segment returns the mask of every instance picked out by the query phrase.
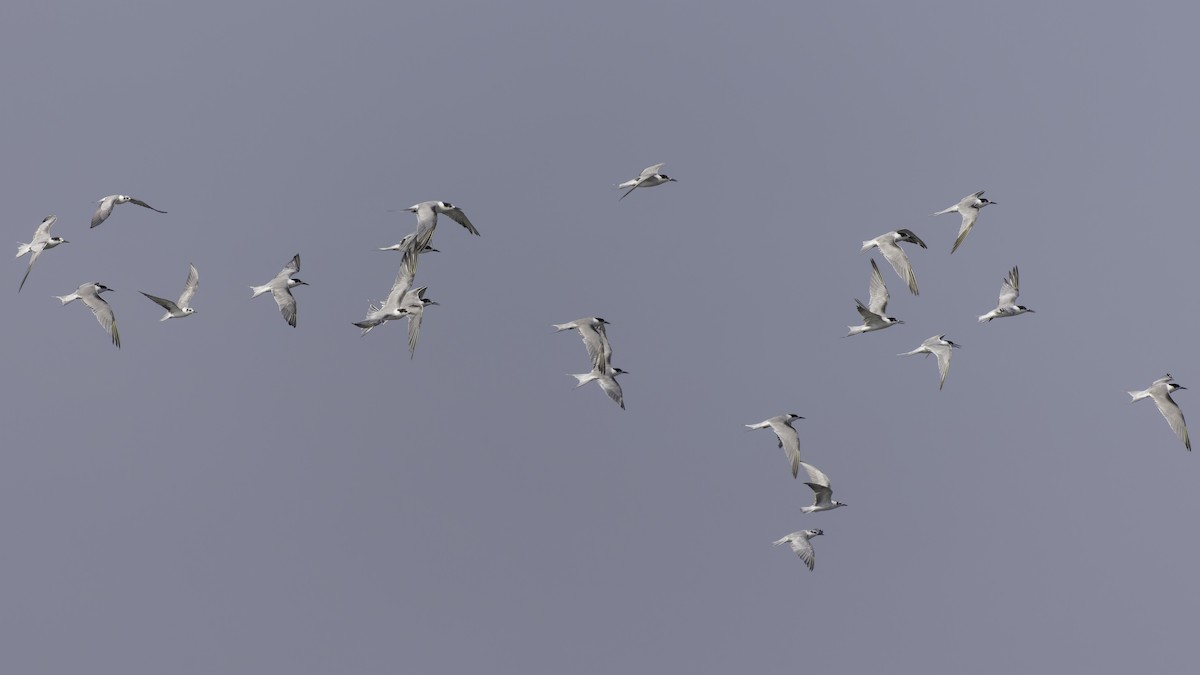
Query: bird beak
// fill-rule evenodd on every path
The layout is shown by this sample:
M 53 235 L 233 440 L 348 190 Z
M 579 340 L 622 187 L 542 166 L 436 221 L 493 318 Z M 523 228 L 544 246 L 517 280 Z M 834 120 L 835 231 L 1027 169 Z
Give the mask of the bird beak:
M 440 303 L 439 302 L 430 300 L 428 303 L 430 305 L 440 305 Z
M 1187 389 L 1186 387 L 1182 386 L 1177 386 L 1177 389 L 1184 390 L 1182 389 Z
M 897 323 L 902 324 L 906 323 L 905 322 L 904 320 L 897 320 Z

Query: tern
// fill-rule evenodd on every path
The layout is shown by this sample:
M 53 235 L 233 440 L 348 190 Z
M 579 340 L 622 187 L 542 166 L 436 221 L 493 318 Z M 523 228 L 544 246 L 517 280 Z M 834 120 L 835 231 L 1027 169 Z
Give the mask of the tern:
M 889 300 L 889 294 L 877 265 L 872 257 L 870 262 L 872 269 L 869 290 L 869 305 L 865 306 L 856 298 L 857 309 L 864 322 L 862 326 L 848 326 L 849 332 L 845 337 L 872 331 L 882 330 L 896 324 L 905 322 L 901 320 L 886 316 L 886 311 Z
M 939 389 L 943 388 L 947 373 L 953 348 L 961 348 L 961 345 L 945 339 L 945 334 L 933 336 L 927 339 L 916 349 L 899 355 L 903 356 L 921 354 L 927 355 L 932 354 L 936 356 L 940 375 Z
M 190 306 L 190 302 L 198 287 L 198 272 L 194 264 L 189 264 L 189 271 L 184 288 L 177 302 L 142 292 L 142 294 L 166 310 L 166 314 L 160 318 L 160 322 L 173 318 L 181 318 L 191 316 L 195 310 Z
M 927 248 L 926 244 L 909 229 L 900 229 L 863 242 L 861 251 L 865 252 L 873 247 L 878 248 L 897 274 L 907 285 L 911 293 L 915 295 L 919 294 L 918 286 L 907 255 L 898 244 L 902 241 L 916 244 L 923 248 Z
M 19 286 L 19 292 L 23 287 L 34 264 L 43 251 L 53 248 L 63 243 L 70 243 L 66 240 L 57 236 L 50 236 L 49 231 L 57 219 L 55 215 L 49 215 L 44 218 L 35 231 L 32 241 L 28 244 L 19 242 L 17 258 L 21 257 L 27 253 L 31 253 L 26 272 Z
M 112 308 L 100 295 L 101 293 L 111 291 L 108 287 L 96 282 L 82 284 L 74 293 L 63 296 L 56 296 L 64 306 L 75 300 L 81 300 L 93 313 L 100 324 L 110 335 L 115 346 L 120 348 L 120 336 Z
M 1146 398 L 1151 398 L 1176 435 L 1184 442 L 1186 448 L 1191 451 L 1190 442 L 1183 414 L 1170 395 L 1174 391 L 1187 388 L 1172 382 L 1173 378 L 1169 373 L 1163 377 L 1155 380 L 1148 389 L 1140 391 L 1131 391 L 1127 392 L 1131 397 L 1131 402 Z
M 935 216 L 953 212 L 961 213 L 962 221 L 958 235 L 952 248 L 951 254 L 960 246 L 974 225 L 982 208 L 994 202 L 982 197 L 985 191 L 979 191 L 965 197 L 956 204 L 941 211 L 934 213 Z
M 600 364 L 593 366 L 592 372 L 585 374 L 571 374 L 578 382 L 577 389 L 595 380 L 603 391 L 624 410 L 623 393 L 620 385 L 615 378 L 619 375 L 625 374 L 628 372 L 618 368 L 606 365 L 602 368 Z
M 814 491 L 814 502 L 812 506 L 801 507 L 801 511 L 806 514 L 835 509 L 847 504 L 832 499 L 832 490 L 828 476 L 814 466 L 806 462 L 800 462 L 808 474 L 810 480 L 804 483 Z
M 802 560 L 807 566 L 810 571 L 814 569 L 815 559 L 815 553 L 812 545 L 809 540 L 813 537 L 823 535 L 823 530 L 819 529 L 809 529 L 791 533 L 774 542 L 776 546 L 786 543 L 790 544 L 792 549 Z
M 599 317 L 585 317 L 568 323 L 551 325 L 559 332 L 574 329 L 578 331 L 587 350 L 590 359 L 594 365 L 606 366 L 611 358 L 611 350 L 606 333 L 605 327 L 609 322 Z
M 297 305 L 291 289 L 299 285 L 309 285 L 293 275 L 299 271 L 300 265 L 299 254 L 296 254 L 271 281 L 261 286 L 250 286 L 253 298 L 268 292 L 271 292 L 283 316 L 289 325 L 293 327 L 297 326 Z
M 361 335 L 366 335 L 375 327 L 387 321 L 399 319 L 407 315 L 405 301 L 410 291 L 415 276 L 416 264 L 416 255 L 407 250 L 403 255 L 401 266 L 385 301 L 378 306 L 372 303 L 365 319 L 353 324 L 361 329 Z
M 784 449 L 790 464 L 792 474 L 796 479 L 801 464 L 800 455 L 800 444 L 797 432 L 791 425 L 794 420 L 805 418 L 791 413 L 776 416 L 755 424 L 745 425 L 748 430 L 771 428 L 777 436 L 779 447 Z
M 1015 304 L 1019 294 L 1019 276 L 1018 267 L 1014 266 L 1007 277 L 1003 280 L 997 307 L 985 314 L 978 317 L 980 323 L 989 322 L 993 319 L 1002 317 L 1015 316 L 1020 314 L 1035 311 L 1027 307 Z
M 111 214 L 115 205 L 127 203 L 132 203 L 160 213 L 168 213 L 155 208 L 145 202 L 127 195 L 110 195 L 98 200 L 99 205 L 91 219 L 91 228 L 95 228 L 105 221 Z
M 658 186 L 670 182 L 677 182 L 676 179 L 668 177 L 667 175 L 659 173 L 659 169 L 666 163 L 659 163 L 644 169 L 637 178 L 622 183 L 616 186 L 619 189 L 629 188 L 618 201 L 622 200 L 637 188 Z
M 461 209 L 447 202 L 441 201 L 425 201 L 403 210 L 416 213 L 419 227 L 409 245 L 422 252 L 430 245 L 439 214 L 446 215 L 466 229 L 472 234 L 479 236 L 479 232 Z
M 415 354 L 415 349 L 419 337 L 423 315 L 423 311 L 427 306 L 440 304 L 435 301 L 424 297 L 427 287 L 421 287 L 407 292 L 402 300 L 401 309 L 408 318 L 408 345 L 410 349 L 410 360 Z

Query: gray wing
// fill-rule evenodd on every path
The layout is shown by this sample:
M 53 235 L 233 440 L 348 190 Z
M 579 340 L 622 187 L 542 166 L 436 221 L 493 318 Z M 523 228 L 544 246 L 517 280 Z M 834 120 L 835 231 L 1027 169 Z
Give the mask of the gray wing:
M 801 462 L 800 445 L 798 434 L 790 425 L 780 422 L 773 422 L 769 425 L 776 434 L 778 438 L 780 447 L 784 449 L 790 465 L 792 474 L 794 478 L 798 477 Z
M 598 384 L 607 395 L 623 409 L 625 409 L 623 398 L 623 393 L 620 385 L 613 376 L 605 376 L 598 379 Z
M 942 389 L 947 375 L 953 347 L 939 343 L 928 345 L 930 350 L 937 358 L 939 372 L 940 378 L 939 389 Z
M 280 279 L 289 278 L 298 272 L 300 268 L 300 258 L 298 252 L 282 269 L 276 276 L 275 279 Z
M 80 298 L 91 310 L 102 327 L 110 334 L 114 345 L 120 348 L 120 338 L 114 315 L 110 305 L 102 298 L 97 294 L 91 293 L 80 296 Z
M 979 212 L 978 208 L 971 206 L 961 206 L 960 211 L 962 215 L 962 223 L 957 237 L 952 249 L 951 253 L 955 252 L 965 239 L 976 222 Z
M 415 278 L 415 261 L 418 256 L 410 251 L 406 251 L 396 278 L 387 298 L 381 309 L 385 312 L 390 312 L 400 308 Z
M 1183 414 L 1168 392 L 1164 391 L 1160 395 L 1152 394 L 1153 399 L 1160 412 L 1169 424 L 1173 432 L 1185 443 L 1185 447 L 1190 451 L 1190 441 Z
M 168 212 L 154 208 L 147 203 L 139 199 L 134 198 L 130 197 L 129 202 L 149 209 L 156 212 L 164 214 Z
M 660 163 L 653 165 L 646 168 L 640 173 L 639 178 L 644 178 L 658 174 L 661 167 L 665 165 L 665 163 Z
M 804 468 L 810 479 L 810 484 L 814 483 L 820 486 L 829 487 L 831 484 L 828 476 L 821 471 L 816 467 L 806 462 L 801 462 L 801 466 Z
M 408 344 L 410 351 L 410 359 L 415 356 L 415 350 L 419 337 L 423 315 L 423 307 L 419 310 L 410 310 L 408 314 Z
M 1009 306 L 1014 304 L 1019 295 L 1019 274 L 1017 266 L 1015 265 L 1003 282 L 999 297 L 999 306 L 1004 307 Z
M 790 535 L 789 542 L 793 551 L 799 556 L 806 565 L 810 571 L 814 569 L 815 561 L 815 552 L 811 543 L 807 538 L 797 535 Z
M 830 487 L 813 482 L 804 483 L 814 491 L 814 506 L 826 506 L 830 504 L 832 500 L 832 491 Z
M 912 294 L 919 295 L 919 289 L 907 255 L 897 243 L 884 238 L 882 241 L 878 241 L 878 248 L 897 274 L 907 285 Z
M 296 301 L 289 288 L 285 285 L 276 285 L 271 288 L 272 294 L 284 318 L 290 326 L 296 327 L 297 323 L 297 308 Z
M 194 264 L 189 264 L 189 273 L 185 283 L 185 287 L 178 300 L 178 307 L 188 307 L 198 288 L 198 272 Z
M 31 271 L 33 265 L 44 250 L 44 244 L 35 248 L 31 246 L 31 256 L 25 273 L 19 286 L 19 293 L 23 288 L 23 286 L 27 279 Z
M 586 348 L 588 354 L 594 366 L 600 363 L 600 359 L 607 359 L 605 354 L 607 341 L 606 335 L 602 335 L 603 324 L 594 325 L 586 323 L 580 323 L 576 327 Z M 611 354 L 610 348 L 607 354 Z
M 456 207 L 445 211 L 445 214 L 468 230 L 471 234 L 479 236 L 480 234 L 460 208 Z
M 178 313 L 180 310 L 179 306 L 174 302 L 170 300 L 152 295 L 144 292 L 140 292 L 146 297 L 154 302 L 169 312 L 173 313 Z
M 889 294 L 880 272 L 873 258 L 871 260 L 872 270 L 869 289 L 870 296 L 869 301 L 869 307 L 870 311 L 881 316 L 885 315 L 889 299 Z
M 49 231 L 51 227 L 57 220 L 55 215 L 48 216 L 40 223 L 35 232 L 31 245 L 41 241 L 47 241 L 50 237 Z
M 114 206 L 116 195 L 111 195 L 101 199 L 98 206 L 91 219 L 91 228 L 95 228 L 107 219 L 111 214 Z
M 882 322 L 880 315 L 863 305 L 861 301 L 855 298 L 856 308 L 864 322 L 868 327 L 881 324 Z

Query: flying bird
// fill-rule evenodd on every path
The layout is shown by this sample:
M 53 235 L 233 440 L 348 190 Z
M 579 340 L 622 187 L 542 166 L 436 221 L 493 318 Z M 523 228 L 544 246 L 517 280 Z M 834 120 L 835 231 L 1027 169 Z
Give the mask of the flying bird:
M 145 296 L 166 310 L 166 314 L 160 318 L 160 322 L 173 318 L 180 318 L 191 316 L 195 311 L 190 305 L 191 299 L 195 294 L 198 287 L 198 272 L 194 264 L 189 264 L 189 271 L 184 288 L 177 302 L 141 292 Z
M 28 253 L 31 254 L 27 269 L 19 286 L 19 293 L 23 287 L 35 262 L 44 251 L 55 247 L 63 243 L 70 243 L 66 240 L 57 236 L 50 236 L 49 231 L 57 219 L 55 215 L 49 215 L 44 218 L 37 228 L 30 244 L 19 243 L 17 259 Z
M 414 232 L 402 238 L 399 243 L 386 247 L 378 248 L 379 251 L 397 251 L 404 252 L 409 250 L 410 245 L 418 233 Z M 427 245 L 421 250 L 416 253 L 437 252 L 441 251 L 428 245 Z
M 418 222 L 418 228 L 410 242 L 410 248 L 419 252 L 426 250 L 430 245 L 439 214 L 444 214 L 465 228 L 469 233 L 479 236 L 479 232 L 461 209 L 447 202 L 441 201 L 425 201 L 403 210 L 416 213 Z
M 551 325 L 559 332 L 572 329 L 577 330 L 582 339 L 590 359 L 594 365 L 601 365 L 607 366 L 611 358 L 611 350 L 606 333 L 607 321 L 599 317 L 586 317 L 562 324 Z
M 1019 294 L 1019 276 L 1018 267 L 1014 266 L 1007 277 L 1003 280 L 997 307 L 985 314 L 978 317 L 980 323 L 989 322 L 993 319 L 1002 317 L 1013 316 L 1028 312 L 1035 312 L 1030 308 L 1015 304 Z
M 904 356 L 917 354 L 936 355 L 940 376 L 939 390 L 943 387 L 948 370 L 951 356 L 952 348 L 960 348 L 961 345 L 945 339 L 945 334 L 933 336 L 925 340 L 917 349 L 899 355 Z
M 869 304 L 865 306 L 856 297 L 855 302 L 858 310 L 864 322 L 861 326 L 848 326 L 849 332 L 845 337 L 872 331 L 882 330 L 896 324 L 905 322 L 901 320 L 886 316 L 886 310 L 890 297 L 878 267 L 873 258 L 870 261 L 872 270 L 869 288 Z
M 408 318 L 408 345 L 410 349 L 410 360 L 414 355 L 421 328 L 424 308 L 440 303 L 424 297 L 427 287 L 421 287 L 407 292 L 402 300 L 401 309 Z
M 160 213 L 168 213 L 155 208 L 141 200 L 125 195 L 110 195 L 98 200 L 99 205 L 91 219 L 91 228 L 95 228 L 106 220 L 111 214 L 115 205 L 127 203 L 132 203 Z
M 873 247 L 878 249 L 890 264 L 896 273 L 907 285 L 911 293 L 915 295 L 919 294 L 917 283 L 906 253 L 898 244 L 902 241 L 916 244 L 923 248 L 927 248 L 926 244 L 909 229 L 900 229 L 863 242 L 861 251 L 865 252 Z
M 791 413 L 776 416 L 755 424 L 745 425 L 748 430 L 771 428 L 777 436 L 779 447 L 784 449 L 790 465 L 793 478 L 797 477 L 801 463 L 800 454 L 800 444 L 797 432 L 792 426 L 792 421 L 805 418 Z
M 294 275 L 299 271 L 300 265 L 299 254 L 296 254 L 291 260 L 271 281 L 261 286 L 251 286 L 253 299 L 267 292 L 271 292 L 283 316 L 289 325 L 293 327 L 297 326 L 297 305 L 291 289 L 299 285 L 309 285 Z
M 628 373 L 620 368 L 608 366 L 607 364 L 602 368 L 600 364 L 595 364 L 591 372 L 584 374 L 571 374 L 578 382 L 577 389 L 592 381 L 596 381 L 602 390 L 616 403 L 624 410 L 623 393 L 620 385 L 615 378 L 619 375 Z
M 81 300 L 93 313 L 100 324 L 111 337 L 114 345 L 120 349 L 120 336 L 112 308 L 100 295 L 101 293 L 111 291 L 108 287 L 96 282 L 82 284 L 74 293 L 63 296 L 56 296 L 64 306 L 75 300 Z
M 1183 414 L 1178 406 L 1169 394 L 1174 391 L 1187 388 L 1173 383 L 1173 377 L 1169 374 L 1154 381 L 1147 390 L 1126 392 L 1131 396 L 1132 402 L 1145 398 L 1151 398 L 1162 415 L 1167 421 L 1172 430 L 1184 443 L 1187 450 L 1191 451 L 1190 442 Z
M 806 462 L 801 462 L 809 477 L 809 481 L 805 483 L 814 492 L 814 502 L 812 506 L 800 507 L 804 514 L 830 510 L 846 505 L 833 499 L 831 486 L 828 476 L 814 466 Z
M 819 529 L 809 529 L 791 533 L 772 543 L 777 546 L 786 543 L 790 544 L 792 549 L 802 560 L 807 566 L 810 571 L 814 569 L 815 559 L 815 554 L 813 546 L 809 540 L 813 537 L 823 535 L 823 530 Z
M 962 221 L 958 235 L 952 249 L 951 254 L 960 246 L 974 225 L 982 208 L 994 202 L 982 197 L 985 191 L 979 191 L 965 197 L 956 204 L 941 211 L 934 213 L 935 216 L 957 211 L 962 216 Z
M 407 315 L 405 301 L 410 291 L 415 276 L 417 255 L 409 251 L 405 251 L 402 258 L 401 265 L 392 287 L 385 301 L 378 306 L 372 303 L 365 319 L 353 324 L 361 329 L 361 335 L 366 335 L 375 327 L 387 321 L 399 319 Z M 410 332 L 412 326 L 410 321 Z
M 638 177 L 617 185 L 618 190 L 628 188 L 618 201 L 622 200 L 637 188 L 658 186 L 668 182 L 677 182 L 676 179 L 671 178 L 664 174 L 659 173 L 659 169 L 666 163 L 659 163 L 644 169 Z

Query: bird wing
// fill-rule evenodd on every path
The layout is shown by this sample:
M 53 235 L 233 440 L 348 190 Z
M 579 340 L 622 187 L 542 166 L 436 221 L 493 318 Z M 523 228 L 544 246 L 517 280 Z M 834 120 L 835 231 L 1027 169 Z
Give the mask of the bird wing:
M 801 466 L 804 468 L 810 479 L 810 484 L 816 484 L 819 486 L 829 487 L 831 484 L 828 476 L 821 471 L 816 467 L 806 462 L 801 462 Z
M 465 228 L 472 234 L 478 236 L 480 235 L 479 231 L 475 228 L 462 210 L 458 206 L 445 211 L 445 214 L 453 220 Z
M 943 388 L 948 371 L 952 351 L 953 347 L 948 344 L 941 344 L 940 342 L 928 346 L 930 350 L 937 358 L 938 366 L 940 378 L 939 389 Z
M 639 174 L 639 178 L 642 179 L 658 174 L 661 167 L 665 165 L 665 163 L 660 163 L 653 165 L 646 168 Z
M 289 288 L 285 285 L 274 285 L 271 289 L 274 298 L 284 318 L 290 326 L 296 327 L 297 323 L 297 306 L 296 301 Z
M 623 398 L 623 393 L 620 385 L 616 380 L 614 375 L 611 374 L 598 378 L 598 384 L 607 395 L 623 409 L 625 409 Z
M 775 542 L 776 546 L 783 543 L 789 543 L 792 549 L 802 560 L 811 571 L 814 567 L 815 561 L 815 552 L 809 540 L 800 533 L 793 533 Z
M 89 293 L 81 296 L 80 298 L 91 310 L 102 327 L 110 334 L 114 345 L 120 348 L 120 338 L 113 311 L 110 305 L 96 293 Z
M 179 297 L 178 304 L 178 308 L 188 307 L 198 288 L 198 272 L 194 264 L 189 264 L 189 272 L 184 289 Z
M 622 200 L 626 197 L 633 191 L 639 187 L 645 179 L 645 177 L 639 177 L 630 189 L 621 196 L 618 201 Z
M 116 195 L 110 195 L 99 200 L 99 204 L 91 219 L 90 227 L 95 228 L 107 219 L 111 214 L 115 203 Z
M 856 308 L 866 325 L 870 326 L 881 323 L 880 316 L 867 307 L 859 300 L 855 298 Z
M 770 426 L 777 436 L 781 447 L 785 450 L 785 454 L 788 458 L 792 473 L 794 478 L 798 477 L 801 460 L 799 439 L 796 430 L 785 421 L 776 421 L 771 422 Z
M 282 269 L 275 277 L 276 280 L 289 278 L 298 272 L 300 268 L 300 258 L 298 252 Z
M 129 202 L 149 209 L 156 212 L 164 214 L 168 212 L 154 208 L 144 201 L 130 197 Z
M 144 292 L 140 292 L 145 296 L 172 314 L 178 313 L 180 310 L 179 306 L 174 302 L 168 299 L 163 298 L 151 295 Z
M 25 273 L 19 286 L 19 292 L 20 292 L 30 273 L 33 265 L 44 250 L 44 244 L 34 247 L 31 244 L 30 252 L 31 250 L 31 256 L 28 263 L 26 273 Z
M 397 276 L 391 289 L 381 309 L 387 312 L 395 311 L 400 308 L 413 283 L 415 276 L 415 261 L 418 256 L 410 251 L 405 251 Z
M 47 241 L 50 237 L 49 231 L 52 225 L 56 222 L 57 218 L 55 215 L 49 215 L 39 225 L 35 231 L 33 239 L 30 243 L 30 245 L 43 241 Z
M 900 236 L 900 240 L 916 244 L 922 248 L 928 249 L 926 244 L 912 231 L 908 229 L 901 229 L 896 231 Z
M 1190 451 L 1190 441 L 1183 414 L 1168 392 L 1162 390 L 1160 394 L 1152 392 L 1151 396 L 1163 417 L 1167 420 L 1173 432 L 1185 443 L 1185 447 Z
M 907 255 L 901 247 L 895 242 L 885 238 L 878 242 L 878 248 L 897 274 L 907 285 L 912 294 L 919 295 L 919 289 Z
M 829 506 L 832 500 L 832 490 L 828 486 L 819 484 L 814 482 L 806 482 L 805 484 L 813 490 L 814 494 L 814 506 Z
M 869 304 L 870 311 L 881 316 L 885 315 L 889 299 L 889 294 L 879 269 L 873 258 L 871 260 L 872 271 L 869 288 L 870 297 Z
M 410 359 L 415 356 L 415 350 L 419 337 L 423 315 L 423 302 L 420 309 L 410 309 L 408 313 L 408 344 L 410 351 Z
M 951 253 L 955 252 L 969 233 L 976 221 L 979 212 L 978 208 L 972 206 L 968 207 L 965 206 L 959 210 L 962 215 L 962 223 L 957 237 L 952 249 Z
M 1014 267 L 1003 281 L 999 297 L 999 306 L 1002 307 L 1010 306 L 1014 304 L 1019 295 L 1019 274 L 1017 266 Z

